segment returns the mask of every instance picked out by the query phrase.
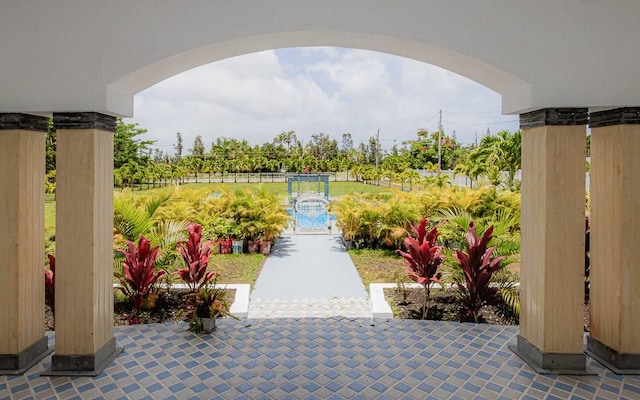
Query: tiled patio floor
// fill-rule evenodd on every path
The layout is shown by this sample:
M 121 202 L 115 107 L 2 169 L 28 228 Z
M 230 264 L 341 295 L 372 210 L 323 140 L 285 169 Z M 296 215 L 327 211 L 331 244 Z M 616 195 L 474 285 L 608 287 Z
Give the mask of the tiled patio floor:
M 226 319 L 219 322 L 218 330 L 211 335 L 197 336 L 185 331 L 185 324 L 142 325 L 116 328 L 116 338 L 125 351 L 97 378 L 39 377 L 40 373 L 49 366 L 50 356 L 22 376 L 0 377 L 0 398 L 25 398 L 186 399 L 191 398 L 214 399 L 353 399 L 424 399 L 429 398 L 450 399 L 538 399 L 542 398 L 573 399 L 640 399 L 640 376 L 616 376 L 589 358 L 589 365 L 598 375 L 578 377 L 537 375 L 506 347 L 514 342 L 517 327 L 397 320 L 371 323 L 369 319 L 280 319 L 237 321 Z

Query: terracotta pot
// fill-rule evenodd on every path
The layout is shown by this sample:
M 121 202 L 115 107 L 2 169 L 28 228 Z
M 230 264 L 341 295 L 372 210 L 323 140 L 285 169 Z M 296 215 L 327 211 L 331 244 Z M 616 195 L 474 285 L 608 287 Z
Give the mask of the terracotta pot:
M 220 242 L 220 254 L 230 254 L 232 249 L 232 240 L 230 239 L 225 239 Z
M 264 255 L 269 255 L 271 251 L 272 242 L 270 241 L 260 241 L 260 253 Z
M 258 253 L 259 249 L 259 243 L 258 241 L 250 240 L 248 242 L 248 253 L 250 254 L 254 254 Z

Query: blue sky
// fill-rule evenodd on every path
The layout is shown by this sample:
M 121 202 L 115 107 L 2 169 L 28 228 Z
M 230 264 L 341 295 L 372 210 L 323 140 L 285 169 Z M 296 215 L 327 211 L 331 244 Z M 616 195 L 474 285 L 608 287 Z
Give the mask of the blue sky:
M 202 135 L 207 149 L 218 136 L 244 138 L 255 144 L 271 141 L 279 132 L 293 130 L 305 142 L 314 134 L 323 132 L 340 141 L 342 133 L 351 132 L 355 145 L 375 135 L 379 128 L 382 146 L 386 148 L 414 138 L 418 129 L 437 130 L 439 109 L 443 109 L 443 128 L 449 134 L 455 133 L 460 142 L 471 143 L 489 130 L 494 133 L 502 129 L 518 130 L 518 116 L 501 115 L 501 100 L 498 94 L 468 79 L 434 66 L 409 59 L 372 51 L 326 47 L 270 50 L 236 57 L 199 67 L 170 78 L 136 95 L 134 116 L 126 122 L 136 122 L 149 131 L 145 138 L 157 140 L 156 147 L 172 154 L 177 131 L 182 133 L 185 149 L 190 148 L 196 135 Z

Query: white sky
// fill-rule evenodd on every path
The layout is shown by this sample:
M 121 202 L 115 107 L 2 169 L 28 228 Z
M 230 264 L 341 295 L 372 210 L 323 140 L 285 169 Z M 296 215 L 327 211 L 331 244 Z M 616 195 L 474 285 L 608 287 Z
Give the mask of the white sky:
M 125 121 L 139 123 L 140 127 L 148 129 L 145 139 L 157 140 L 156 147 L 172 154 L 177 132 L 182 132 L 185 151 L 191 148 L 196 135 L 202 135 L 207 151 L 216 137 L 234 137 L 247 140 L 253 144 L 270 143 L 279 132 L 294 130 L 300 140 L 308 141 L 313 133 L 326 133 L 340 142 L 342 133 L 351 132 L 355 146 L 375 135 L 378 128 L 383 147 L 387 149 L 396 143 L 415 138 L 418 129 L 438 130 L 438 110 L 443 109 L 443 128 L 449 135 L 455 130 L 458 140 L 464 143 L 474 143 L 476 131 L 479 138 L 490 129 L 493 134 L 501 129 L 518 130 L 518 116 L 501 115 L 501 100 L 498 94 L 470 80 L 438 67 L 409 59 L 371 51 L 325 47 L 271 50 L 232 58 L 199 67 L 170 78 L 136 95 L 134 117 Z

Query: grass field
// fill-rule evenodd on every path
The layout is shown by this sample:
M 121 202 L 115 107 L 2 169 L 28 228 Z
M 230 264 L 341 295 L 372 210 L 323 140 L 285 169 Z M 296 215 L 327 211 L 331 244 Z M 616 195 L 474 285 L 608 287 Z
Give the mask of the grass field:
M 220 276 L 218 283 L 223 283 L 235 284 L 242 283 L 249 284 L 253 287 L 266 258 L 263 254 L 231 254 L 227 255 L 215 255 L 209 258 L 210 269 L 217 272 Z
M 56 204 L 54 198 L 46 198 L 45 203 L 45 237 L 49 237 L 55 234 L 56 214 L 56 210 L 55 208 Z
M 407 268 L 403 260 L 396 252 L 387 250 L 373 250 L 363 249 L 361 250 L 349 250 L 348 254 L 351 258 L 365 286 L 368 291 L 370 283 L 394 283 L 399 281 L 406 282 L 411 282 L 404 270 Z

